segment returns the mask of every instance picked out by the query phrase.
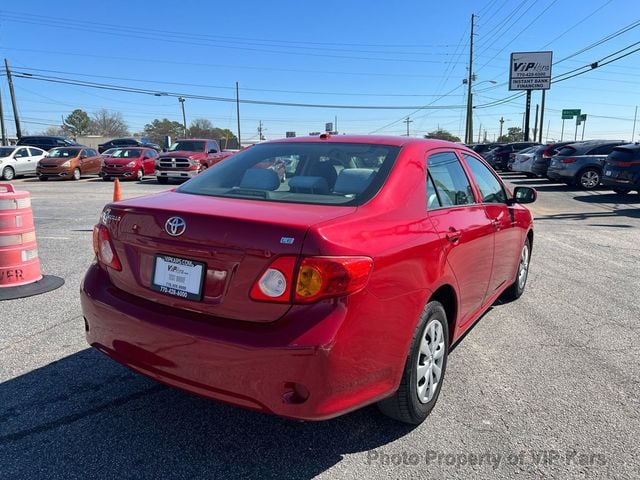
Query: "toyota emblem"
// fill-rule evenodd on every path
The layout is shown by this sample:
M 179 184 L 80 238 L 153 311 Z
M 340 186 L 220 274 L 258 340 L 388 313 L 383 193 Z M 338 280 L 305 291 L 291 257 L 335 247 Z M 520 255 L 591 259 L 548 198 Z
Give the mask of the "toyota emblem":
M 177 217 L 172 217 L 167 220 L 165 224 L 164 228 L 167 233 L 172 236 L 180 236 L 185 232 L 186 228 L 186 223 L 184 219 L 176 216 Z

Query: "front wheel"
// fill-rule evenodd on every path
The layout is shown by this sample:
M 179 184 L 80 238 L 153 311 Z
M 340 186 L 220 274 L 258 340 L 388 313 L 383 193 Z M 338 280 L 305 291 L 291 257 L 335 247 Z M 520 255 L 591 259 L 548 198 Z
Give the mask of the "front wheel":
M 518 266 L 518 270 L 516 280 L 506 289 L 502 295 L 503 299 L 510 301 L 518 299 L 523 293 L 527 282 L 531 251 L 531 246 L 529 238 L 527 238 L 522 248 Z
M 75 168 L 73 172 L 72 179 L 76 181 L 81 179 L 81 172 L 79 168 Z
M 590 168 L 581 172 L 578 178 L 578 185 L 582 188 L 586 190 L 590 190 L 595 188 L 599 185 L 601 177 L 600 172 L 595 169 Z
M 392 396 L 379 402 L 378 407 L 385 415 L 405 423 L 417 425 L 423 422 L 436 404 L 444 379 L 449 347 L 448 324 L 445 310 L 441 303 L 436 301 L 431 301 L 425 307 L 420 317 L 412 342 L 399 388 Z
M 6 166 L 2 171 L 2 179 L 9 181 L 13 180 L 15 177 L 15 172 L 12 167 Z

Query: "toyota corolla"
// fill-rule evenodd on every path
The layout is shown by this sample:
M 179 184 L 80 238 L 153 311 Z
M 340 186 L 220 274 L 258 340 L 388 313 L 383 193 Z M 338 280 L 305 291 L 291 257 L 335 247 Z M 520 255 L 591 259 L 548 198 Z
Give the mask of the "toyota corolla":
M 516 300 L 525 289 L 533 240 L 532 216 L 523 204 L 535 201 L 536 191 L 525 186 L 510 190 L 480 156 L 465 147 L 447 142 L 403 137 L 317 136 L 259 143 L 214 166 L 173 191 L 107 204 L 94 231 L 95 262 L 90 266 L 80 290 L 88 343 L 129 368 L 169 385 L 227 403 L 298 419 L 325 420 L 373 403 L 396 420 L 416 424 L 422 422 L 433 408 L 443 385 L 449 350 L 500 296 Z M 289 173 L 281 179 L 273 165 L 287 157 Z

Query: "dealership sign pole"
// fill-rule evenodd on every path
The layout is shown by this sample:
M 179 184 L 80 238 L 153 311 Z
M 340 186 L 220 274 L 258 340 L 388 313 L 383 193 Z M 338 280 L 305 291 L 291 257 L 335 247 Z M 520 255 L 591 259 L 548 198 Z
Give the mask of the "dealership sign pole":
M 549 90 L 551 82 L 552 51 L 544 51 L 542 52 L 515 52 L 511 53 L 510 67 L 509 90 L 526 90 L 526 104 L 524 132 L 524 141 L 529 141 L 529 124 L 531 97 L 531 90 Z

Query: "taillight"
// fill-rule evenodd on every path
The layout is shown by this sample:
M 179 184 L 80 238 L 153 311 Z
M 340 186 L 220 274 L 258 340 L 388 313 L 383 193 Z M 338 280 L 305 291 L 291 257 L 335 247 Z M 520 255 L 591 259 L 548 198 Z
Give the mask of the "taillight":
M 302 258 L 296 270 L 296 257 L 280 257 L 274 261 L 253 286 L 250 297 L 254 300 L 297 303 L 301 304 L 312 303 L 323 299 L 344 296 L 358 292 L 366 286 L 373 264 L 372 259 L 368 257 L 317 256 Z
M 566 158 L 560 158 L 560 163 L 569 164 L 567 163 L 572 163 L 576 162 L 576 158 L 574 157 L 568 157 Z
M 119 271 L 123 269 L 113 246 L 108 228 L 105 225 L 99 224 L 93 228 L 93 247 L 98 261 L 104 265 Z

